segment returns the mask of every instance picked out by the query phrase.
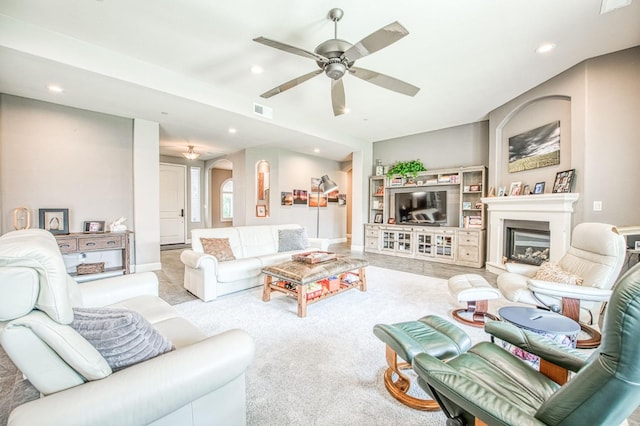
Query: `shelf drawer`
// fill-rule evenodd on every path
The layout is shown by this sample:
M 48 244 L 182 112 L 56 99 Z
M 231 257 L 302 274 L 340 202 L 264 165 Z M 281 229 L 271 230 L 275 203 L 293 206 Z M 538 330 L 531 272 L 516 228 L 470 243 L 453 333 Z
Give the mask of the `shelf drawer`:
M 479 237 L 477 233 L 473 233 L 461 232 L 459 235 L 459 244 L 462 245 L 466 245 L 477 246 L 479 243 Z
M 463 261 L 477 262 L 479 259 L 479 251 L 477 247 L 469 246 L 458 246 L 458 260 Z
M 379 235 L 379 230 L 377 229 L 372 229 L 368 228 L 367 227 L 365 236 L 368 237 L 373 237 L 377 238 Z
M 66 253 L 75 252 L 77 249 L 77 239 L 75 238 L 63 238 L 57 237 L 59 238 L 56 238 L 61 253 Z
M 124 241 L 122 236 L 110 236 L 106 237 L 78 238 L 78 251 L 102 250 L 107 249 L 120 249 L 124 247 Z
M 378 239 L 376 238 L 365 238 L 365 245 L 367 248 L 376 249 L 378 248 Z

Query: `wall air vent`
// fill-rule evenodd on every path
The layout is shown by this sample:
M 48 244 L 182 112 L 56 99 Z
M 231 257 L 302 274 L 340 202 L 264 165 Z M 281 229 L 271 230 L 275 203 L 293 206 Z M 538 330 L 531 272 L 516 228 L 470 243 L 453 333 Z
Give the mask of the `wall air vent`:
M 265 118 L 272 119 L 273 115 L 273 109 L 256 103 L 253 103 L 253 109 L 254 113 L 261 116 Z

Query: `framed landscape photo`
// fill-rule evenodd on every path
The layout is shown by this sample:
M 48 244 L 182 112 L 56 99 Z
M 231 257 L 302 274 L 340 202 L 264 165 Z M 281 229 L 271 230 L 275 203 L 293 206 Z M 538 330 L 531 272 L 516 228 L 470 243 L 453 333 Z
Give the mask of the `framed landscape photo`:
M 544 192 L 545 186 L 545 182 L 539 182 L 535 184 L 533 194 L 543 194 Z
M 49 231 L 53 234 L 59 234 L 63 235 L 69 233 L 69 210 L 65 207 L 60 209 L 39 209 L 39 227 Z
M 571 170 L 562 171 L 557 173 L 556 176 L 552 192 L 555 193 L 567 193 L 571 192 L 575 176 L 575 169 L 569 169 Z

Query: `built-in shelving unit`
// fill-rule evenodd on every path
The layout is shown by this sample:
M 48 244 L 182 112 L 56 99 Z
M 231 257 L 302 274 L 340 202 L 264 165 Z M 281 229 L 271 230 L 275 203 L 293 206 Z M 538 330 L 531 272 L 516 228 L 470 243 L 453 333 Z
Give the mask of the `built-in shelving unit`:
M 370 190 L 369 223 L 365 225 L 365 251 L 477 267 L 484 267 L 486 234 L 486 209 L 481 199 L 486 195 L 486 166 L 473 166 L 460 168 L 426 171 L 413 178 L 374 176 L 370 177 Z M 458 216 L 457 220 L 449 219 L 447 223 L 455 226 L 427 226 L 415 223 L 394 223 L 394 210 L 391 206 L 394 194 L 407 191 L 407 188 L 425 188 L 425 190 L 440 190 L 447 191 L 447 198 L 456 202 L 447 204 L 447 215 Z

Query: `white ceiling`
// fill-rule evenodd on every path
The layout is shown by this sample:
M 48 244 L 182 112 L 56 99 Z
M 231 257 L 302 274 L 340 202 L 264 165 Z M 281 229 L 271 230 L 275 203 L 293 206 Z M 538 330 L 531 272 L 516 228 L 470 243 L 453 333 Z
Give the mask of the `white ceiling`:
M 269 0 L 236 0 L 229 2 L 205 0 L 0 0 L 0 92 L 127 117 L 158 121 L 161 129 L 161 155 L 179 155 L 191 143 L 205 160 L 255 146 L 282 147 L 341 161 L 362 144 L 484 120 L 488 112 L 585 59 L 640 45 L 640 2 L 600 15 L 601 0 L 463 0 L 441 1 L 410 0 L 395 2 L 376 0 Z M 338 25 L 338 37 L 353 43 L 397 19 L 411 34 L 392 45 L 359 60 L 358 65 L 408 82 L 422 88 L 414 98 L 400 95 L 348 75 L 344 77 L 347 106 L 352 112 L 334 118 L 330 98 L 330 78 L 322 75 L 267 100 L 258 95 L 282 83 L 317 69 L 316 62 L 253 42 L 259 35 L 312 51 L 320 43 L 333 37 L 333 23 L 326 18 L 332 7 L 342 7 L 345 16 Z M 274 109 L 271 121 L 253 114 L 254 101 Z M 544 56 L 534 51 L 543 42 L 555 42 L 556 49 Z M 63 86 L 63 94 L 48 93 L 46 85 L 53 83 Z M 256 64 L 265 69 L 258 76 L 249 71 Z M 238 129 L 234 135 L 227 132 L 230 127 Z

